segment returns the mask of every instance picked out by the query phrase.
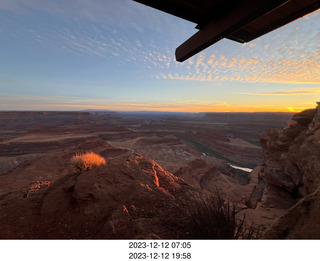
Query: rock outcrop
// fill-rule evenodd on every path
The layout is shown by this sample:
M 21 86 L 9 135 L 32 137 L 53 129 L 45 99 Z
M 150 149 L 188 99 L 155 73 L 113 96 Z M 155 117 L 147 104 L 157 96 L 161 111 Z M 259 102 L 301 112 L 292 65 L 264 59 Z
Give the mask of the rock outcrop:
M 300 200 L 273 224 L 270 228 L 266 230 L 264 234 L 264 238 L 271 239 L 320 239 L 320 223 L 319 219 L 320 213 L 320 189 L 317 189 L 316 191 L 306 196 Z
M 319 211 L 320 165 L 320 106 L 315 109 L 310 109 L 294 115 L 292 119 L 296 122 L 281 130 L 268 130 L 260 136 L 260 141 L 261 145 L 266 151 L 266 153 L 263 166 L 258 174 L 258 183 L 248 198 L 246 202 L 249 207 L 255 209 L 252 213 L 259 213 L 265 216 L 267 212 L 282 216 L 279 220 L 266 231 L 265 237 L 270 238 L 320 238 L 319 219 L 317 216 Z M 311 229 L 314 224 L 317 229 Z
M 231 167 L 228 163 L 224 161 L 220 161 L 219 164 L 211 164 L 207 163 L 204 159 L 196 159 L 191 162 L 187 165 L 174 172 L 174 175 L 180 177 L 188 183 L 197 188 L 208 191 L 214 193 L 218 192 L 221 196 L 223 198 L 227 200 L 240 202 L 244 198 L 249 194 L 252 187 L 253 180 L 249 173 L 247 179 L 251 184 L 243 184 L 237 175 L 235 169 Z
M 17 166 L 10 169 L 10 165 L 4 160 L 7 158 L 2 158 L 0 170 L 0 195 L 10 192 L 18 190 L 36 181 L 48 181 L 53 182 L 57 179 L 71 172 L 72 168 L 70 162 L 71 157 L 77 153 L 91 151 L 97 153 L 102 156 L 108 161 L 112 160 L 120 155 L 124 155 L 129 153 L 128 151 L 113 147 L 108 143 L 97 137 L 91 137 L 79 143 L 75 143 L 67 147 L 63 147 L 57 151 L 50 151 L 49 148 L 45 148 L 50 152 L 44 155 L 40 154 L 31 154 L 24 157 L 21 156 L 21 163 L 17 157 L 13 158 Z M 32 144 L 28 144 L 28 148 L 32 148 Z M 9 170 L 4 168 L 8 165 Z
M 161 238 L 188 238 L 188 231 L 184 224 L 185 214 L 185 209 L 200 196 L 200 192 L 186 183 L 181 179 L 164 170 L 153 160 L 144 158 L 137 153 L 130 156 L 120 157 L 105 166 L 87 171 L 65 175 L 51 184 L 35 186 L 33 190 L 26 188 L 0 196 L 1 211 L 0 216 L 0 238 L 16 239 L 23 238 L 35 239 L 94 238 L 109 239 L 124 238 L 128 239 Z

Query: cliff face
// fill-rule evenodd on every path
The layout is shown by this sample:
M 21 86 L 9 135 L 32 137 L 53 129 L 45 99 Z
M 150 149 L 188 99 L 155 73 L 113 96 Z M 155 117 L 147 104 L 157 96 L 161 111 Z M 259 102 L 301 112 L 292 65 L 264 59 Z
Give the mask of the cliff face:
M 320 210 L 319 206 L 320 202 L 320 106 L 315 109 L 310 109 L 294 115 L 292 119 L 295 123 L 290 124 L 285 128 L 281 130 L 268 130 L 260 136 L 260 142 L 266 153 L 263 166 L 258 174 L 258 182 L 251 194 L 247 199 L 247 205 L 256 210 L 276 210 L 282 217 L 266 231 L 264 236 L 267 238 L 320 238 L 320 227 L 319 218 Z

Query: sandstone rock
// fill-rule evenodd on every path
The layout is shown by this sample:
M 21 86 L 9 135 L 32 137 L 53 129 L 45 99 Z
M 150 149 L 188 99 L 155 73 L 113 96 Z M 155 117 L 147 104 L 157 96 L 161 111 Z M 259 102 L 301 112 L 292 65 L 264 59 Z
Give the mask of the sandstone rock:
M 38 181 L 50 181 L 52 182 L 65 175 L 73 171 L 70 161 L 72 156 L 79 152 L 88 151 L 94 152 L 104 157 L 108 161 L 112 160 L 115 157 L 128 154 L 128 151 L 112 147 L 106 142 L 99 138 L 92 137 L 66 149 L 52 152 L 47 155 L 37 155 L 23 156 L 20 163 L 15 168 L 8 172 L 0 175 L 0 195 L 9 192 L 15 191 L 29 185 L 30 183 Z M 27 146 L 32 147 L 33 142 Z M 0 159 L 0 164 L 2 163 Z
M 320 102 L 317 102 L 318 106 L 316 110 L 315 116 L 314 117 L 312 121 L 309 126 L 309 129 L 313 131 L 319 129 L 320 127 Z
M 216 162 L 216 164 L 208 163 L 204 160 L 198 159 L 191 162 L 174 173 L 174 175 L 180 177 L 184 180 L 189 184 L 204 191 L 208 191 L 212 193 L 218 192 L 221 197 L 232 202 L 236 202 L 241 209 L 240 205 L 242 204 L 253 188 L 253 187 L 257 182 L 257 170 L 254 170 L 250 175 L 248 172 L 247 181 L 249 182 L 244 184 L 236 174 L 234 169 L 229 165 L 225 162 Z
M 299 122 L 298 123 L 287 127 L 282 130 L 269 130 L 262 134 L 260 138 L 261 145 L 267 150 L 264 162 L 264 182 L 286 190 L 294 197 L 301 197 L 305 196 L 305 192 L 310 193 L 317 187 L 320 182 L 320 178 L 318 172 L 319 167 L 320 148 L 319 135 L 315 132 L 308 130 L 308 125 L 312 121 L 312 117 L 316 117 L 318 114 L 316 109 L 310 109 L 294 115 L 293 119 Z
M 301 191 L 300 195 L 304 196 L 308 193 L 312 193 L 316 189 L 320 183 L 320 179 L 319 172 L 320 164 L 319 160 L 320 154 L 320 144 L 317 130 L 316 132 L 311 132 L 308 130 L 303 132 L 300 136 L 295 139 L 288 150 L 288 154 L 290 161 L 292 165 L 296 166 L 300 173 L 299 175 L 301 178 L 301 185 L 299 188 Z
M 248 186 L 248 189 L 250 189 L 250 193 L 246 196 L 245 201 L 245 205 L 246 205 L 251 208 L 255 208 L 256 207 L 258 202 L 261 200 L 264 188 L 265 188 L 265 183 L 263 182 L 259 182 L 261 181 L 261 177 L 259 177 L 259 173 L 261 175 L 263 166 L 257 166 L 250 174 L 250 182 Z
M 263 238 L 270 239 L 320 239 L 320 218 L 319 220 L 320 212 L 320 189 L 317 189 L 316 191 L 308 195 L 302 199 L 296 204 L 292 207 L 277 221 L 268 229 L 264 232 Z
M 286 151 L 289 147 L 294 139 L 299 136 L 302 132 L 302 131 L 306 130 L 306 127 L 298 123 L 299 124 L 290 125 L 283 129 L 284 130 L 269 129 L 260 135 L 260 144 L 264 149 L 277 155 L 283 151 Z
M 269 129 L 260 135 L 260 145 L 266 150 L 279 150 L 279 147 L 276 142 L 277 142 L 279 134 L 279 130 L 271 129 Z
M 9 193 L 1 196 L 0 201 L 1 206 L 0 221 L 0 238 L 44 238 L 50 239 L 58 238 L 62 239 L 69 238 L 125 238 L 129 239 L 140 238 L 188 238 L 187 229 L 184 222 L 185 214 L 190 204 L 200 198 L 201 192 L 187 184 L 181 179 L 164 170 L 154 161 L 143 157 L 137 154 L 133 154 L 129 157 L 116 159 L 108 165 L 80 173 L 68 174 L 59 179 L 48 188 L 41 189 L 33 197 L 27 198 L 23 191 Z
M 293 120 L 299 123 L 304 126 L 308 126 L 312 121 L 315 115 L 316 111 L 316 109 L 308 109 L 293 115 L 292 120 Z
M 285 216 L 279 220 L 282 225 L 275 225 L 273 230 L 265 233 L 267 238 L 305 238 L 310 236 L 310 238 L 320 237 L 314 230 L 313 235 L 310 230 L 312 219 L 318 211 L 312 208 L 318 207 L 316 200 L 318 194 L 313 194 L 320 187 L 320 138 L 319 122 L 320 116 L 320 110 L 318 108 L 304 111 L 292 117 L 297 123 L 288 126 L 282 130 L 268 130 L 260 136 L 260 141 L 261 145 L 266 151 L 264 163 L 258 175 L 258 182 L 246 200 L 247 206 L 257 209 L 257 216 L 270 216 L 270 213 L 282 213 L 290 208 Z M 312 206 L 310 212 L 313 216 L 309 218 L 303 215 L 305 211 L 303 207 L 311 201 L 310 205 Z M 290 227 L 301 222 L 297 229 Z M 289 222 L 288 228 L 283 228 L 285 222 Z M 310 201 L 308 197 L 312 194 L 315 199 Z M 295 221 L 289 221 L 291 215 Z M 301 217 L 298 218 L 299 212 L 301 210 Z M 290 232 L 292 229 L 299 232 Z M 255 211 L 250 212 L 252 216 Z

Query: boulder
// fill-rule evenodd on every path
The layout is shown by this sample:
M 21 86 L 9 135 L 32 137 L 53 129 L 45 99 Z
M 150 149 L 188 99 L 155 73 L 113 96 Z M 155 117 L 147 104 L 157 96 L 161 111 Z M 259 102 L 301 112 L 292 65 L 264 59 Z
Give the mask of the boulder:
M 320 239 L 320 218 L 319 220 L 320 212 L 320 189 L 317 190 L 303 198 L 298 203 L 293 206 L 282 216 L 269 228 L 263 233 L 263 238 L 268 239 Z
M 293 120 L 299 123 L 304 126 L 308 126 L 312 121 L 314 117 L 317 110 L 315 109 L 308 109 L 293 115 L 292 120 Z

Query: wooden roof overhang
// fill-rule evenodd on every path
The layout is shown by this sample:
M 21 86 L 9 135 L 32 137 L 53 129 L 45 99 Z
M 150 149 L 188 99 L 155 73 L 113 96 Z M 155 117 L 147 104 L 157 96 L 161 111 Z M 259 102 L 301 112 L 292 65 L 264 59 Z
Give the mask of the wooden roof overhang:
M 196 29 L 200 30 L 192 36 L 176 49 L 176 60 L 181 62 L 187 59 L 220 40 L 225 38 L 242 43 L 248 42 L 273 30 L 304 16 L 320 8 L 320 0 L 133 0 L 135 1 L 157 9 L 197 24 Z

